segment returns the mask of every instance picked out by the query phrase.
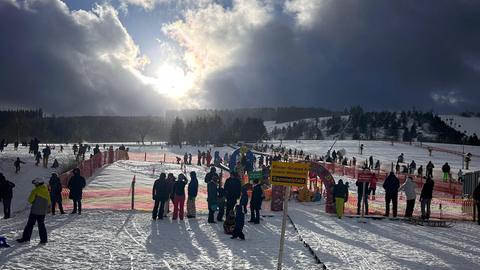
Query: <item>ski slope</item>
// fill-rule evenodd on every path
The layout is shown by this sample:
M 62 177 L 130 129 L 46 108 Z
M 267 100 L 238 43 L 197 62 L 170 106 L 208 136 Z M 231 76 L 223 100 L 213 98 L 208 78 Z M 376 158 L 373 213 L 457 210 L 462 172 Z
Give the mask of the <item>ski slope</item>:
M 473 117 L 466 117 L 455 115 L 439 115 L 439 116 L 446 124 L 460 132 L 464 133 L 469 136 L 473 135 L 475 132 L 475 134 L 480 135 L 480 118 L 472 116 Z

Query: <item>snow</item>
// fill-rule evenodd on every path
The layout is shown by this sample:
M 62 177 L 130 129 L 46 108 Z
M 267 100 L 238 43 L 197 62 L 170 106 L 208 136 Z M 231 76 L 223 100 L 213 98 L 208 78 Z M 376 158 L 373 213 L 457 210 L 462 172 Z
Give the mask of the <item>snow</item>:
M 455 115 L 439 115 L 439 116 L 446 124 L 460 132 L 467 134 L 469 136 L 475 134 L 480 135 L 480 118 L 472 116 L 473 117 L 466 117 Z
M 398 143 L 391 144 L 391 142 L 383 141 L 375 141 L 339 140 L 334 145 L 333 150 L 345 149 L 349 159 L 354 156 L 356 157 L 358 162 L 364 161 L 372 155 L 375 160 L 380 160 L 383 169 L 390 170 L 392 161 L 395 164 L 400 153 L 404 153 L 405 161 L 409 163 L 414 159 L 418 168 L 421 164 L 425 167 L 429 160 L 436 166 L 435 172 L 440 170 L 441 166 L 447 161 L 450 165 L 454 174 L 462 167 L 462 157 L 455 154 L 433 151 L 431 158 L 429 155 L 427 149 L 420 148 L 413 145 Z M 282 146 L 289 148 L 305 151 L 310 154 L 325 155 L 335 141 L 331 140 L 302 140 L 300 141 L 282 141 Z M 425 143 L 429 145 L 437 145 L 443 148 L 455 150 L 461 149 L 462 145 L 441 144 Z M 480 160 L 473 158 L 470 165 L 470 170 L 480 170 Z M 480 155 L 480 147 L 476 146 L 470 146 L 465 148 L 473 154 Z M 359 154 L 359 148 L 360 144 L 364 144 L 363 156 Z M 268 144 L 280 145 L 280 141 L 269 141 L 264 142 Z
M 286 128 L 290 125 L 291 127 L 295 123 L 302 121 L 313 123 L 318 119 L 321 124 L 321 122 L 325 122 L 328 120 L 332 118 L 332 116 L 328 116 L 324 117 L 312 118 L 307 118 L 299 120 L 286 122 L 278 123 L 275 121 L 264 121 L 264 126 L 265 126 L 268 133 L 270 133 L 276 128 L 280 129 L 285 128 Z M 348 120 L 349 116 L 350 115 L 342 115 L 341 118 L 343 120 Z

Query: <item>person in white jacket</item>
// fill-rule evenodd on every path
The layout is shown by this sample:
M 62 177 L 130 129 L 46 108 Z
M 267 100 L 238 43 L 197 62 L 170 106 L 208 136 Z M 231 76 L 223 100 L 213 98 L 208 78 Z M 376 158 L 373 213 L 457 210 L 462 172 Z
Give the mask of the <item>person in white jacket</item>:
M 399 190 L 403 190 L 405 193 L 407 202 L 406 203 L 405 217 L 407 218 L 411 218 L 412 217 L 415 204 L 416 194 L 415 187 L 415 183 L 414 183 L 412 178 L 408 177 L 405 182 L 399 189 Z

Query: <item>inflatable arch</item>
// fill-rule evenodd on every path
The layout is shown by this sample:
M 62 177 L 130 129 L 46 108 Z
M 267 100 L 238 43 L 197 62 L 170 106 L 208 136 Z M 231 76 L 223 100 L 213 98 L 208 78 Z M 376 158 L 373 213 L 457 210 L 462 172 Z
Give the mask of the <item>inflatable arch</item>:
M 310 168 L 309 173 L 311 175 L 316 176 L 321 179 L 325 187 L 326 193 L 326 209 L 325 209 L 327 213 L 335 213 L 335 204 L 333 192 L 333 188 L 335 184 L 334 178 L 333 177 L 329 171 L 323 166 L 320 163 L 313 161 L 306 162 L 310 164 Z

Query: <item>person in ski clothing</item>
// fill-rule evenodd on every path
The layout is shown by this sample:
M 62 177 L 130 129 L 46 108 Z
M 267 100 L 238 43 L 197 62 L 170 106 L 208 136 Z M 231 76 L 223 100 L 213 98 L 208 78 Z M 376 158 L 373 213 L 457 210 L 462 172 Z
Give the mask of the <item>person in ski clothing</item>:
M 39 165 L 41 159 L 42 159 L 41 153 L 39 152 L 38 151 L 35 155 L 35 159 L 36 161 L 35 165 L 38 166 L 38 163 Z
M 75 144 L 72 146 L 72 150 L 73 150 L 75 156 L 77 156 L 78 147 L 77 144 Z
M 201 151 L 199 150 L 198 149 L 197 158 L 197 165 L 200 166 L 202 165 L 201 161 L 202 155 Z
M 166 179 L 166 175 L 165 173 L 161 173 L 159 177 L 154 183 L 152 190 L 152 198 L 154 201 L 154 207 L 152 211 L 152 219 L 154 220 L 159 219 L 163 219 L 164 215 L 165 205 L 168 201 L 170 199 L 170 195 L 167 182 Z
M 412 177 L 408 176 L 404 184 L 400 186 L 399 191 L 403 191 L 405 192 L 406 200 L 406 204 L 405 217 L 407 218 L 411 218 L 413 214 L 415 204 L 416 194 L 415 188 L 415 184 L 413 181 Z
M 417 169 L 417 173 L 418 177 L 423 177 L 423 165 L 419 165 L 421 166 Z
M 422 219 L 429 219 L 430 217 L 430 211 L 431 201 L 433 197 L 432 195 L 433 195 L 434 182 L 431 177 L 427 177 L 426 181 L 423 185 L 421 192 L 420 199 L 421 205 Z
M 237 203 L 237 201 L 240 197 L 242 184 L 238 178 L 238 174 L 234 172 L 233 172 L 229 178 L 225 181 L 224 187 L 226 198 L 227 205 L 226 210 L 227 213 L 230 213 L 234 208 Z
M 473 193 L 473 198 L 475 201 L 477 209 L 477 217 L 478 225 L 480 225 L 480 182 L 475 189 Z
M 210 181 L 215 180 L 218 184 L 219 180 L 219 176 L 216 172 L 216 168 L 212 166 L 210 169 L 210 172 L 206 174 L 204 182 L 208 184 Z
M 241 239 L 241 240 L 245 240 L 245 236 L 243 232 L 243 229 L 245 221 L 245 214 L 243 213 L 242 206 L 238 205 L 235 208 L 235 227 L 231 239 L 236 239 L 237 237 Z
M 93 155 L 101 154 L 100 153 L 99 145 L 97 143 L 95 147 L 93 150 Z
M 255 179 L 253 188 L 252 193 L 252 197 L 250 201 L 251 218 L 249 222 L 251 222 L 255 224 L 259 224 L 260 222 L 260 213 L 262 202 L 264 198 L 262 186 L 263 185 L 259 184 L 259 179 Z
M 198 192 L 198 180 L 195 172 L 193 171 L 191 172 L 190 173 L 190 181 L 188 185 L 188 190 L 187 211 L 187 218 L 195 218 L 196 216 L 196 207 L 195 202 Z
M 208 150 L 206 154 L 206 161 L 207 167 L 209 167 L 211 163 L 212 157 L 211 152 Z
M 434 167 L 435 167 L 431 161 L 430 160 L 426 166 L 426 177 L 434 178 L 433 177 L 433 171 Z
M 362 200 L 365 199 L 365 203 L 364 201 L 365 207 L 365 215 L 368 215 L 369 211 L 368 210 L 368 200 L 369 182 L 364 182 L 366 183 L 357 180 L 356 182 L 357 190 L 357 215 L 361 215 Z M 365 196 L 365 197 L 362 196 L 366 195 Z M 365 191 L 364 189 L 365 186 Z
M 218 185 L 218 189 L 217 202 L 218 208 L 217 221 L 221 222 L 223 221 L 223 217 L 225 213 L 226 199 L 226 195 L 224 187 L 222 186 L 222 182 L 220 181 Z
M 383 186 L 385 190 L 385 195 L 386 207 L 385 216 L 387 217 L 389 216 L 390 208 L 390 202 L 392 202 L 393 206 L 393 217 L 397 217 L 398 197 L 398 190 L 400 186 L 400 183 L 398 178 L 397 178 L 393 172 L 390 172 L 389 176 L 385 179 Z
M 463 183 L 463 172 L 460 168 L 457 174 L 457 180 L 459 183 Z
M 447 161 L 442 167 L 443 179 L 444 182 L 447 182 L 450 178 L 450 167 Z
M 43 156 L 43 167 L 46 168 L 48 167 L 48 160 L 51 153 L 50 147 L 48 145 L 42 150 Z
M 52 174 L 49 181 L 50 194 L 51 204 L 51 209 L 52 215 L 55 215 L 55 207 L 57 203 L 61 214 L 65 214 L 62 203 L 62 185 L 60 180 L 57 174 L 56 173 L 52 173 Z
M 166 180 L 167 184 L 167 191 L 169 195 L 169 198 L 173 205 L 174 201 L 174 197 L 173 190 L 176 178 L 174 177 L 173 173 L 168 173 Z M 170 211 L 169 208 L 170 203 L 167 200 L 167 204 L 166 202 L 164 212 L 164 216 L 165 218 Z
M 217 180 L 219 178 L 212 178 L 212 180 L 208 182 L 207 187 L 207 193 L 208 211 L 209 209 L 208 218 L 208 223 L 216 223 L 214 219 L 214 215 L 216 210 L 217 210 L 217 195 L 218 197 Z
M 21 161 L 18 156 L 14 163 L 15 171 L 16 175 L 17 174 L 20 172 L 21 166 L 20 164 L 25 164 L 25 162 Z
M 404 155 L 402 152 L 400 156 L 398 156 L 397 163 L 403 163 L 404 161 Z
M 337 216 L 340 220 L 342 218 L 344 211 L 344 206 L 346 199 L 348 191 L 347 186 L 344 184 L 342 179 L 340 179 L 337 184 L 335 184 L 333 188 L 333 192 L 335 200 L 335 203 Z
M 369 169 L 373 169 L 374 167 L 374 160 L 373 156 L 370 156 L 369 159 Z
M 11 203 L 13 196 L 13 189 L 15 186 L 15 184 L 7 180 L 4 175 L 0 172 L 0 199 L 3 203 L 4 215 L 4 219 L 7 219 L 11 217 Z
M 188 165 L 192 165 L 192 155 L 190 152 L 188 155 Z
M 375 200 L 376 191 L 377 183 L 378 179 L 376 174 L 373 174 L 373 175 L 369 183 L 368 187 L 368 192 L 367 196 L 371 196 L 370 200 Z
M 414 160 L 413 159 L 409 166 L 409 174 L 414 174 L 414 173 L 416 169 L 416 164 Z
M 177 181 L 176 180 L 173 187 L 174 205 L 174 210 L 172 220 L 177 220 L 175 219 L 180 218 L 180 220 L 184 220 L 184 216 L 185 194 L 185 186 L 187 185 L 188 181 L 185 175 L 183 174 L 179 174 Z
M 252 184 L 248 183 L 244 185 L 243 184 L 241 191 L 241 195 L 239 205 L 240 203 L 240 207 L 241 205 L 245 214 L 247 213 L 247 207 L 249 198 L 248 195 L 248 191 L 251 187 L 251 185 Z
M 86 184 L 85 178 L 80 175 L 80 170 L 81 169 L 77 168 L 73 170 L 73 175 L 70 179 L 68 183 L 69 194 L 69 198 L 73 201 L 73 211 L 70 213 L 73 214 L 78 213 L 80 216 L 82 209 L 82 201 L 81 203 L 83 190 L 85 188 Z
M 59 163 L 58 163 L 57 159 L 54 159 L 54 163 L 53 161 L 51 168 L 54 168 L 55 169 L 59 167 Z
M 47 232 L 44 221 L 46 215 L 48 211 L 48 206 L 50 203 L 50 198 L 49 194 L 48 189 L 41 178 L 37 178 L 31 182 L 35 185 L 35 187 L 30 194 L 27 201 L 31 204 L 31 208 L 29 216 L 27 223 L 25 227 L 21 238 L 16 240 L 17 242 L 22 243 L 30 241 L 34 225 L 37 222 L 40 239 L 40 244 L 46 244 L 48 241 Z

